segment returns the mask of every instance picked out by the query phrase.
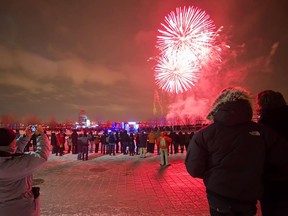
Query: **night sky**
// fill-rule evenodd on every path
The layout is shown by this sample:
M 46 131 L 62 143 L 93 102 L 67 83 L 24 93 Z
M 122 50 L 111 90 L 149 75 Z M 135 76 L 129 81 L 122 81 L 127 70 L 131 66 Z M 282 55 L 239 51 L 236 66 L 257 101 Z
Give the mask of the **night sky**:
M 70 120 L 77 120 L 79 111 L 84 109 L 91 120 L 130 121 L 150 120 L 164 114 L 171 118 L 176 115 L 205 115 L 211 103 L 220 90 L 231 85 L 242 86 L 254 94 L 262 90 L 271 89 L 282 92 L 288 101 L 288 3 L 284 0 L 197 0 L 191 1 L 167 0 L 0 0 L 0 116 L 10 114 L 22 117 L 32 114 L 44 120 L 54 117 L 59 121 Z M 154 83 L 153 61 L 146 61 L 157 54 L 156 39 L 160 25 L 169 12 L 183 6 L 195 6 L 207 12 L 217 28 L 224 26 L 223 34 L 231 48 L 222 56 L 223 64 L 206 71 L 199 83 L 188 92 L 177 96 L 165 94 L 158 90 Z

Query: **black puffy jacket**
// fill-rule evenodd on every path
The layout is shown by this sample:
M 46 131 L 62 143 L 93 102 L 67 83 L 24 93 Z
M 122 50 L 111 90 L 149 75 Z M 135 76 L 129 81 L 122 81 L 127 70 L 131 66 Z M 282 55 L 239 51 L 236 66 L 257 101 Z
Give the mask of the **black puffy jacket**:
M 223 196 L 240 200 L 254 201 L 260 198 L 263 192 L 263 177 L 266 163 L 278 163 L 278 157 L 282 155 L 273 154 L 274 147 L 281 143 L 280 138 L 273 131 L 266 127 L 251 121 L 252 117 L 252 110 L 249 101 L 245 100 L 236 100 L 217 105 L 217 109 L 213 112 L 214 122 L 210 125 L 196 133 L 190 143 L 185 162 L 186 168 L 191 176 L 203 179 L 207 190 Z

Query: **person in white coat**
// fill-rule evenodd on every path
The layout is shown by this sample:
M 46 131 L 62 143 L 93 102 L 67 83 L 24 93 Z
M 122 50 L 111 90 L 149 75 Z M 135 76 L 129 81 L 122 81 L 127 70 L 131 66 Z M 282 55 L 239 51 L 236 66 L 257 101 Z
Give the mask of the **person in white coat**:
M 25 129 L 25 133 L 16 140 L 16 136 L 13 130 L 6 128 L 0 128 L 0 216 L 36 216 L 40 215 L 39 187 L 32 187 L 32 176 L 35 171 L 48 160 L 50 152 L 48 139 L 41 126 L 36 126 L 35 131 L 32 131 L 30 126 Z M 37 137 L 36 152 L 24 152 L 25 147 L 34 133 Z

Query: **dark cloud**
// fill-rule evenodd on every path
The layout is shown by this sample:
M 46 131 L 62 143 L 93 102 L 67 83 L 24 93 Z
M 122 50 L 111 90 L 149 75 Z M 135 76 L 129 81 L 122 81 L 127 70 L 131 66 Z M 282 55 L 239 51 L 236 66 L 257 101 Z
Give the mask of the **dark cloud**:
M 266 89 L 273 89 L 283 92 L 287 98 L 288 67 L 287 58 L 288 43 L 287 4 L 284 0 L 244 1 L 230 0 L 210 1 L 172 0 L 104 0 L 71 1 L 67 0 L 51 1 L 23 0 L 24 1 L 8 0 L 2 2 L 0 12 L 0 114 L 13 113 L 20 115 L 34 114 L 45 120 L 53 116 L 59 120 L 70 119 L 75 121 L 80 110 L 85 110 L 92 120 L 145 120 L 154 118 L 154 113 L 163 114 L 168 113 L 168 118 L 180 114 L 184 116 L 195 112 L 205 114 L 207 108 L 220 89 L 230 85 L 238 85 L 246 87 L 254 93 Z M 217 28 L 223 25 L 227 43 L 231 46 L 230 50 L 223 54 L 223 63 L 212 70 L 203 70 L 202 79 L 187 95 L 171 96 L 158 92 L 159 98 L 155 97 L 155 87 L 153 75 L 154 61 L 146 61 L 151 57 L 157 55 L 157 50 L 155 49 L 157 30 L 166 15 L 177 7 L 194 5 L 206 11 L 214 21 Z M 195 106 L 199 112 L 190 109 Z

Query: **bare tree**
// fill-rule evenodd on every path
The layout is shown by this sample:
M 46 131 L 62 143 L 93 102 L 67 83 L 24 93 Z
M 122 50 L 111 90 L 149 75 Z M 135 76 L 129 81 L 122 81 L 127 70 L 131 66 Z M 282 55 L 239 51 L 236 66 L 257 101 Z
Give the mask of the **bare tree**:
M 31 125 L 40 124 L 42 123 L 41 119 L 37 116 L 33 114 L 32 114 L 25 116 L 23 120 L 26 125 Z
M 1 118 L 1 126 L 4 127 L 10 127 L 13 123 L 13 116 L 10 114 L 4 114 L 6 115 L 2 115 Z
M 6 127 L 19 128 L 20 126 L 20 122 L 21 124 L 19 116 L 14 114 L 6 114 L 1 116 L 0 124 L 2 127 Z
M 53 117 L 50 117 L 48 121 L 47 120 L 47 125 L 51 130 L 55 130 L 58 124 L 57 120 Z

